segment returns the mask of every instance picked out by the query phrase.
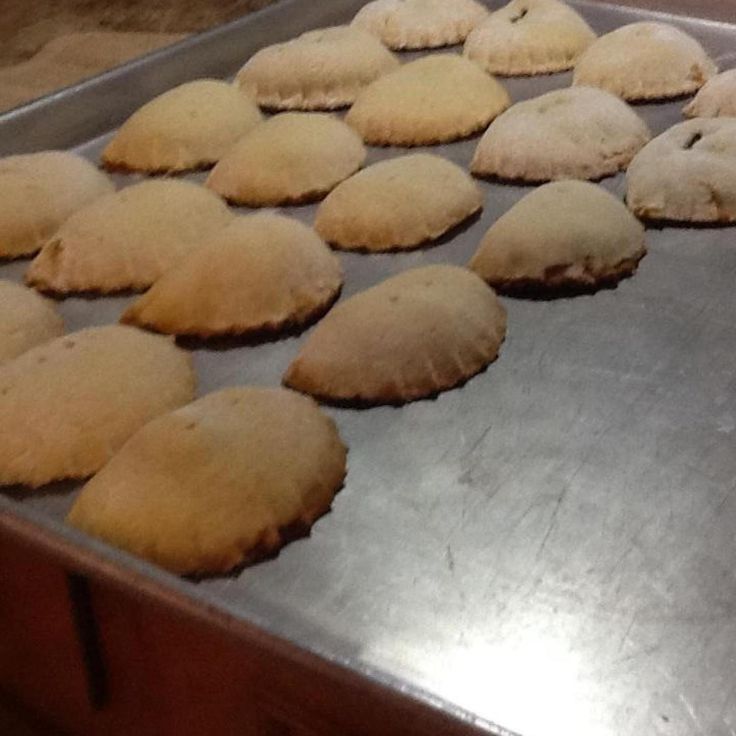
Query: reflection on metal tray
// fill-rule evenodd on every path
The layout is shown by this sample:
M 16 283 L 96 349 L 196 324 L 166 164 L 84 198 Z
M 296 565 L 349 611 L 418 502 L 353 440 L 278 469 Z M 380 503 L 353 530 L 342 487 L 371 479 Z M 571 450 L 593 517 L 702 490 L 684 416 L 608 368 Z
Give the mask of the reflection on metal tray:
M 60 523 L 75 491 L 43 494 L 9 492 L 0 505 L 169 586 L 405 692 L 498 731 L 492 722 L 529 736 L 736 733 L 736 390 L 736 229 L 669 228 L 648 230 L 649 251 L 634 278 L 595 295 L 544 302 L 506 299 L 510 330 L 499 360 L 460 389 L 403 407 L 360 411 L 329 409 L 350 449 L 348 479 L 330 514 L 317 523 L 310 538 L 292 543 L 276 558 L 229 577 L 193 582 L 180 580 L 82 537 Z M 104 132 L 144 100 L 178 82 L 207 74 L 227 76 L 256 48 L 316 26 L 347 20 L 361 2 L 337 0 L 329 4 L 288 2 L 154 55 L 0 119 L 2 151 L 70 145 L 95 160 L 106 139 Z M 432 262 L 466 263 L 486 228 L 528 190 L 522 187 L 483 183 L 487 201 L 481 218 L 437 246 L 404 255 L 339 254 L 347 273 L 343 298 L 400 270 Z M 304 337 L 225 351 L 195 350 L 200 394 L 233 383 L 275 385 Z M 116 320 L 130 298 L 67 299 L 59 305 L 70 330 Z M 736 28 L 697 20 L 671 19 L 700 39 L 724 67 L 732 65 Z M 582 3 L 580 9 L 598 33 L 653 15 L 648 12 Z M 570 84 L 570 74 L 504 81 L 515 101 Z M 681 101 L 637 107 L 656 134 L 681 119 Z M 432 149 L 467 167 L 478 138 Z M 1 266 L 0 277 L 20 279 L 25 262 Z M 314 205 L 283 210 L 311 223 Z M 604 180 L 601 185 L 622 196 L 623 175 Z M 368 162 L 401 154 L 400 149 L 373 149 Z M 117 176 L 121 186 L 138 178 Z

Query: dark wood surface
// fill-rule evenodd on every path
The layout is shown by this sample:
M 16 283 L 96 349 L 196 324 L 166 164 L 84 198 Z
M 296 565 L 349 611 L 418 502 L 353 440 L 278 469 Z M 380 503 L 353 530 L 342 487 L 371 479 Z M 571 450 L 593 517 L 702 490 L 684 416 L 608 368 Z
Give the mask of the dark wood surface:
M 9 514 L 0 512 L 0 700 L 13 703 L 13 715 L 31 711 L 37 719 L 19 735 L 128 736 L 417 736 L 479 736 L 480 730 L 299 649 L 242 621 L 197 602 L 128 569 L 117 566 Z M 91 668 L 84 654 L 83 637 L 70 593 L 69 574 L 84 582 L 86 602 L 96 621 L 92 638 L 102 669 Z M 33 731 L 41 721 L 52 724 L 57 732 Z

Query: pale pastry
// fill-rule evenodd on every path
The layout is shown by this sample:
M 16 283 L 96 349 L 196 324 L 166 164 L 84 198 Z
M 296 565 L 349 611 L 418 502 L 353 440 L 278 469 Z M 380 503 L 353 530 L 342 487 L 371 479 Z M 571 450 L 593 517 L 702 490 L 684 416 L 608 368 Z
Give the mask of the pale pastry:
M 330 110 L 350 105 L 365 86 L 382 75 L 398 67 L 400 63 L 393 54 L 370 33 L 353 26 L 336 26 L 311 31 L 291 40 L 261 49 L 237 72 L 236 83 L 263 107 L 280 110 Z
M 214 163 L 243 135 L 261 121 L 262 117 L 258 106 L 235 86 L 219 80 L 201 79 L 180 85 L 160 95 L 144 105 L 125 121 L 102 152 L 102 162 L 110 168 L 132 171 L 155 172 L 178 172 L 205 167 Z
M 491 289 L 472 271 L 452 265 L 434 265 L 412 269 L 390 278 L 340 303 L 314 328 L 284 376 L 286 385 L 330 402 L 369 404 L 397 404 L 433 395 L 462 383 L 480 371 L 496 358 L 506 331 L 506 312 Z
M 657 137 L 641 150 L 631 163 L 627 172 L 627 204 L 637 216 L 648 219 L 708 223 L 736 222 L 736 118 L 698 118 L 675 125 Z
M 736 117 L 736 68 L 721 73 L 709 79 L 700 89 L 693 99 L 684 107 L 683 112 L 687 117 Z
M 83 488 L 68 517 L 68 522 L 81 530 L 178 574 L 222 573 L 280 548 L 295 531 L 304 531 L 327 512 L 346 475 L 346 449 L 333 422 L 311 399 L 283 389 L 239 387 L 217 391 L 177 410 L 154 419 L 129 439 L 116 456 Z
M 568 180 L 543 185 L 525 196 L 495 222 L 486 233 L 468 266 L 488 283 L 501 292 L 514 293 L 575 289 L 590 290 L 602 285 L 610 285 L 631 274 L 645 253 L 644 228 L 619 200 L 601 187 L 587 182 Z
M 575 87 L 556 90 L 514 105 L 490 125 L 478 144 L 471 165 L 472 172 L 478 175 L 537 182 L 564 178 L 596 179 L 613 174 L 625 168 L 633 156 L 650 139 L 650 133 L 645 123 L 626 103 L 608 92 L 590 87 Z
M 203 243 L 210 235 L 230 222 L 233 217 L 227 207 L 215 194 L 200 186 L 181 180 L 163 179 L 142 182 L 102 198 L 75 213 L 44 246 L 26 273 L 26 282 L 42 290 L 61 294 L 88 291 L 106 293 L 130 289 L 138 290 L 147 288 L 163 273 Z
M 72 153 L 57 151 L 45 151 L 37 153 L 16 155 L 0 158 L 0 258 L 13 258 L 32 254 L 39 250 L 45 241 L 72 213 L 104 195 L 115 191 L 110 179 L 85 159 Z
M 170 338 L 148 334 L 135 328 L 111 325 L 81 330 L 32 348 L 13 360 L 0 365 L 0 414 L 4 418 L 0 430 L 0 485 L 20 484 L 36 487 L 56 480 L 87 477 L 99 470 L 133 433 L 155 416 L 184 404 L 192 399 L 195 379 L 189 354 L 177 348 Z
M 717 67 L 697 40 L 683 31 L 669 24 L 657 22 L 639 22 L 623 26 L 599 38 L 582 55 L 575 66 L 573 84 L 599 87 L 628 100 L 660 99 L 674 97 L 694 92 L 717 72 Z
M 366 143 L 377 145 L 398 145 L 405 146 L 428 145 L 460 139 L 483 129 L 511 103 L 507 92 L 496 80 L 466 58 L 453 54 L 433 54 L 411 62 L 375 81 L 362 92 L 346 116 L 346 122 L 358 131 Z
M 366 30 L 378 37 L 391 49 L 418 49 L 433 48 L 461 43 L 473 29 L 488 16 L 488 10 L 480 3 L 473 0 L 374 0 L 361 8 L 352 21 L 352 25 Z
M 213 236 L 207 243 L 164 274 L 151 288 L 128 308 L 121 318 L 123 322 L 133 323 L 167 333 L 193 335 L 201 337 L 277 332 L 287 328 L 302 326 L 324 312 L 336 298 L 342 285 L 342 271 L 339 261 L 312 229 L 296 220 L 279 215 L 260 213 L 239 218 Z
M 366 150 L 359 136 L 341 120 L 325 113 L 283 113 L 269 119 L 255 128 L 238 142 L 218 163 L 208 177 L 205 185 L 231 202 L 251 206 L 269 206 L 301 203 L 321 198 L 338 183 L 358 170 L 365 160 Z
M 35 292 L 19 284 L 5 280 L 0 280 L 0 363 L 14 358 L 32 347 L 50 340 L 62 334 L 64 330 L 63 321 L 50 301 L 42 297 Z
M 596 34 L 577 12 L 560 0 L 513 0 L 504 7 L 493 13 L 470 33 L 464 45 L 464 55 L 491 73 L 505 76 L 545 74 L 572 69 L 580 55 L 596 38 Z
M 347 250 L 363 250 L 373 252 L 414 248 L 437 238 L 482 208 L 483 198 L 479 188 L 460 167 L 441 157 L 423 153 L 403 156 L 379 162 L 359 172 L 336 187 L 319 206 L 315 220 L 315 228 L 320 235 L 337 248 Z

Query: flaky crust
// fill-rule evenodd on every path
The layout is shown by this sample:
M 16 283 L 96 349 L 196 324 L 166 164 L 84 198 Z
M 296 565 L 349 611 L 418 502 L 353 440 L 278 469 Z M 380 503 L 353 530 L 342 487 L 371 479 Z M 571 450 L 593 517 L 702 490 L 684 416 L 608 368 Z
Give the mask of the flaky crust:
M 516 104 L 494 121 L 478 143 L 471 165 L 472 172 L 478 175 L 537 182 L 566 178 L 597 179 L 623 170 L 636 153 L 651 138 L 647 126 L 628 105 L 610 93 L 592 87 L 576 87 L 556 90 Z
M 505 89 L 494 79 L 469 60 L 454 54 L 434 54 L 406 64 L 399 69 L 377 80 L 362 92 L 346 116 L 346 122 L 356 129 L 366 143 L 377 145 L 395 145 L 406 146 L 429 145 L 463 138 L 486 127 L 490 121 L 509 106 L 510 99 Z
M 479 188 L 461 168 L 444 158 L 429 154 L 410 154 L 374 164 L 341 183 L 319 206 L 315 219 L 315 228 L 320 235 L 338 249 L 376 252 L 415 248 L 437 238 L 482 208 L 483 199 Z
M 656 22 L 640 22 L 623 26 L 601 37 L 580 57 L 574 71 L 573 84 L 599 87 L 628 100 L 662 99 L 695 92 L 711 77 L 716 74 L 717 68 L 698 41 L 679 29 L 668 24 Z
M 698 118 L 675 125 L 650 142 L 633 160 L 627 172 L 627 205 L 637 216 L 648 219 L 709 223 L 736 222 L 736 118 L 719 118 Z
M 465 269 L 447 264 L 410 269 L 340 303 L 316 326 L 283 377 L 286 385 L 330 402 L 355 402 L 363 404 L 397 404 L 433 395 L 462 383 L 480 371 L 496 358 L 506 330 L 506 313 L 492 290 L 476 275 Z
M 100 469 L 133 433 L 155 416 L 190 401 L 193 395 L 195 379 L 189 354 L 176 347 L 171 339 L 148 334 L 134 328 L 111 325 L 82 330 L 32 348 L 15 359 L 0 366 L 0 411 L 4 419 L 0 430 L 0 485 L 21 484 L 36 487 L 59 479 L 87 477 Z
M 282 531 L 299 526 L 303 531 L 328 510 L 346 475 L 346 451 L 332 419 L 323 414 L 311 399 L 283 389 L 242 387 L 220 390 L 150 422 L 133 436 L 110 462 L 84 487 L 67 519 L 73 526 L 182 575 L 224 573 L 252 558 L 276 550 L 286 541 Z
M 356 27 L 338 26 L 307 32 L 292 40 L 266 47 L 255 54 L 237 73 L 236 83 L 263 107 L 278 110 L 332 110 L 350 105 L 364 87 L 382 75 L 397 68 L 400 62 L 374 36 Z

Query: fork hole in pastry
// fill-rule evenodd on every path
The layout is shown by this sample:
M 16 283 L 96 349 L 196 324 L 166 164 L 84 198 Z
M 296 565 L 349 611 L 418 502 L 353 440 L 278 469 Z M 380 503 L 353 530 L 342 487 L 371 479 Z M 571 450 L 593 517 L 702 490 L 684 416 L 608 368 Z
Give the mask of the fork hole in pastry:
M 692 149 L 695 144 L 703 138 L 703 134 L 700 132 L 695 132 L 688 139 L 683 146 L 684 150 L 688 150 Z
M 514 24 L 521 20 L 526 16 L 528 12 L 528 8 L 522 8 L 518 15 L 511 17 L 510 21 L 513 25 Z

